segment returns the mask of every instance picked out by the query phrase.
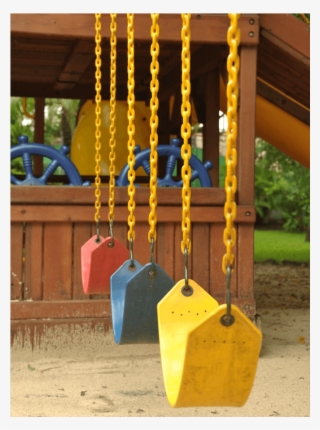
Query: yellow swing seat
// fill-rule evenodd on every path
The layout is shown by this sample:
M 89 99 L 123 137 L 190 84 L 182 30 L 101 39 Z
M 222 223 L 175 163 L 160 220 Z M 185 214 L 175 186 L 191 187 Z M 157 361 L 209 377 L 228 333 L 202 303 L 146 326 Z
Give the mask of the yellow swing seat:
M 164 383 L 168 401 L 172 407 L 221 406 L 243 406 L 250 395 L 256 371 L 261 346 L 262 334 L 246 315 L 237 306 L 231 305 L 231 313 L 235 319 L 234 324 L 225 327 L 220 320 L 227 312 L 227 304 L 221 305 L 191 278 L 187 284 L 193 288 L 193 294 L 187 297 L 181 292 L 185 284 L 184 278 L 178 282 L 158 304 L 159 339 Z

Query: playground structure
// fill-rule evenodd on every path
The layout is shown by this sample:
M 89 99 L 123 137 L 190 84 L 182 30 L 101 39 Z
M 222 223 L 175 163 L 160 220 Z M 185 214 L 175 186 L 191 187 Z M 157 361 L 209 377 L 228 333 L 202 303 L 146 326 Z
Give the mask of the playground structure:
M 103 325 L 107 330 L 110 326 L 110 301 L 108 296 L 87 296 L 82 292 L 80 266 L 80 247 L 94 232 L 93 208 L 94 193 L 91 187 L 16 187 L 11 188 L 11 205 L 12 337 L 20 330 L 30 330 L 32 342 L 36 342 L 35 333 L 40 337 L 43 329 L 56 324 L 82 324 Z M 255 310 L 253 275 L 253 237 L 255 217 L 254 200 L 254 146 L 256 133 L 263 138 L 263 132 L 255 133 L 255 127 L 269 132 L 272 126 L 266 127 L 261 109 L 271 105 L 271 120 L 278 125 L 277 108 L 289 119 L 283 126 L 285 130 L 294 124 L 305 133 L 295 133 L 295 139 L 289 142 L 282 138 L 266 139 L 303 164 L 308 166 L 309 156 L 309 27 L 290 15 L 242 15 L 239 22 L 241 32 L 239 125 L 238 144 L 237 242 L 235 248 L 237 263 L 231 286 L 233 300 L 249 317 L 254 318 Z M 226 192 L 218 187 L 219 169 L 219 110 L 225 101 L 225 72 L 227 54 L 226 35 L 229 22 L 227 15 L 193 15 L 191 21 L 191 61 L 192 97 L 199 121 L 204 124 L 204 159 L 212 161 L 214 167 L 210 172 L 213 187 L 195 189 L 192 194 L 191 208 L 193 249 L 190 273 L 219 303 L 225 301 L 225 277 L 221 269 L 224 247 L 222 239 L 225 223 L 223 212 Z M 11 80 L 12 96 L 36 97 L 35 130 L 34 142 L 43 142 L 43 115 L 44 97 L 94 99 L 94 44 L 93 39 L 94 17 L 87 15 L 30 15 L 16 15 L 11 16 L 12 46 L 12 73 Z M 162 63 L 160 74 L 159 143 L 168 144 L 172 134 L 178 135 L 181 123 L 180 74 L 180 15 L 162 15 L 159 20 Z M 172 188 L 158 189 L 158 239 L 155 254 L 157 260 L 172 279 L 181 279 L 183 271 L 180 248 L 181 190 Z M 150 15 L 135 15 L 136 64 L 136 100 L 147 101 L 149 97 L 150 30 Z M 136 258 L 145 265 L 149 258 L 149 245 L 146 239 L 149 189 L 136 190 Z M 117 98 L 126 100 L 126 16 L 118 16 L 119 57 L 117 67 L 119 71 Z M 119 186 L 116 190 L 116 226 L 118 239 L 126 245 L 127 189 Z M 102 49 L 103 56 L 102 87 L 108 100 L 109 82 L 108 21 L 102 27 L 103 40 Z M 108 188 L 102 189 L 101 232 L 107 231 L 107 214 Z M 35 56 L 30 49 L 31 45 L 34 49 L 55 52 L 56 56 Z M 171 113 L 169 101 L 173 94 L 175 101 Z M 22 50 L 25 56 L 23 62 L 18 52 Z M 40 71 L 34 80 L 34 69 Z M 272 55 L 277 61 L 269 61 Z

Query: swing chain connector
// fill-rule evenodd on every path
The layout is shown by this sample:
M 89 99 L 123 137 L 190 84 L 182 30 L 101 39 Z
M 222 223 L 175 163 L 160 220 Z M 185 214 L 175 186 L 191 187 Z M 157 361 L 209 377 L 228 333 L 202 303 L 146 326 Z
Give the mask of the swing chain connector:
M 150 254 L 151 270 L 149 272 L 149 276 L 150 278 L 154 278 L 155 274 L 154 261 L 154 238 L 151 238 L 150 249 Z
M 96 243 L 100 243 L 101 242 L 100 235 L 100 231 L 99 226 L 100 222 L 100 218 L 99 217 L 96 221 L 96 234 L 97 236 L 95 240 Z
M 220 321 L 222 325 L 226 326 L 226 327 L 230 326 L 235 322 L 235 318 L 234 317 L 231 313 L 231 293 L 230 289 L 231 281 L 232 268 L 231 266 L 227 266 L 226 283 L 226 295 L 227 313 L 221 317 Z
M 184 255 L 185 277 L 185 285 L 182 287 L 181 291 L 183 295 L 188 297 L 192 295 L 193 293 L 193 288 L 189 285 L 188 280 L 188 248 L 186 247 L 184 251 Z
M 114 220 L 112 217 L 109 223 L 109 234 L 111 238 L 111 240 L 112 241 L 108 242 L 108 246 L 109 248 L 113 248 L 114 246 L 114 237 L 113 226 Z
M 134 269 L 135 267 L 134 261 L 133 258 L 133 237 L 130 237 L 129 244 L 129 258 L 130 260 L 129 269 Z

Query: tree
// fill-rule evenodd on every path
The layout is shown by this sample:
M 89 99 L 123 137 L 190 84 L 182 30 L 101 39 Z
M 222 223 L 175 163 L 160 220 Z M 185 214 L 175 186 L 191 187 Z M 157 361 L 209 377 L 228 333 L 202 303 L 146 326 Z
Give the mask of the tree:
M 288 231 L 307 231 L 310 221 L 310 170 L 306 168 L 277 149 L 261 139 L 257 139 L 256 146 L 255 173 L 255 203 L 258 216 L 261 222 L 268 223 L 272 211 L 276 211 L 281 212 L 284 229 Z

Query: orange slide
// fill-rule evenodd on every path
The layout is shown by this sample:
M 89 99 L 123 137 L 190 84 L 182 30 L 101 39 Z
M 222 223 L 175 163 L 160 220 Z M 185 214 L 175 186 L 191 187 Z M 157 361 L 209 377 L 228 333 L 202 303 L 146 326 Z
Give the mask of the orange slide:
M 310 126 L 304 123 L 257 94 L 256 99 L 256 136 L 261 138 L 304 166 L 310 169 Z M 226 90 L 222 78 L 220 81 L 220 110 L 226 114 Z

